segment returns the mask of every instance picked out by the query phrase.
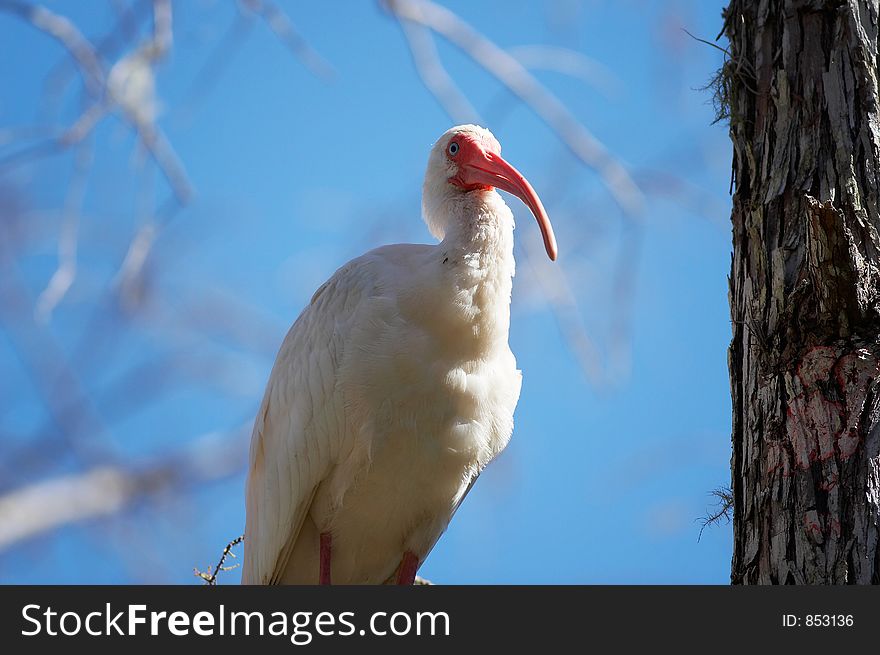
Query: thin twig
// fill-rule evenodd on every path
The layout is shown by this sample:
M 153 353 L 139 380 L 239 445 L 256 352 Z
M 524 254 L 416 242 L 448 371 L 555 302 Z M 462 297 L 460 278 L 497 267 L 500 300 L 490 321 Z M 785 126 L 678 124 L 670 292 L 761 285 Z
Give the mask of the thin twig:
M 733 491 L 728 487 L 719 487 L 709 494 L 716 499 L 716 509 L 708 509 L 704 516 L 695 520 L 701 522 L 701 528 L 698 537 L 699 542 L 705 529 L 710 526 L 718 524 L 724 519 L 726 523 L 730 524 L 734 501 Z
M 234 547 L 240 544 L 244 541 L 244 535 L 241 535 L 227 544 L 223 551 L 219 560 L 211 573 L 203 572 L 194 567 L 194 575 L 204 580 L 206 585 L 212 586 L 216 585 L 217 576 L 221 572 L 231 571 L 239 566 L 239 563 L 232 566 L 224 566 L 227 557 L 231 557 L 236 558 L 235 554 L 231 552 Z

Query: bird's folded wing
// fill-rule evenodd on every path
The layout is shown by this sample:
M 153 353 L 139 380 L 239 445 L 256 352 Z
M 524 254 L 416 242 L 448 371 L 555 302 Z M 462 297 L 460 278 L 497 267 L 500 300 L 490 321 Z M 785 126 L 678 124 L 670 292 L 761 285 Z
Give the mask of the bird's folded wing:
M 247 512 L 242 580 L 243 584 L 264 584 L 276 582 L 297 539 L 304 519 L 308 514 L 316 489 L 350 447 L 351 431 L 347 429 L 344 405 L 337 382 L 339 365 L 351 326 L 363 301 L 374 291 L 363 265 L 355 260 L 339 270 L 316 293 L 311 302 L 289 331 L 277 356 L 253 430 L 246 495 Z

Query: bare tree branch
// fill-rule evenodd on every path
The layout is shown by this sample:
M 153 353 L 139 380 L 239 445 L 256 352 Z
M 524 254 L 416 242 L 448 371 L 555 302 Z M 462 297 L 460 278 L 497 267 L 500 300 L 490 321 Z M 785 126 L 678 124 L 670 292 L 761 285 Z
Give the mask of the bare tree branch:
M 80 32 L 71 21 L 41 6 L 15 0 L 0 0 L 0 10 L 8 11 L 15 14 L 32 25 L 37 29 L 55 38 L 68 52 L 77 64 L 89 93 L 94 97 L 98 97 L 103 93 L 104 83 L 104 74 L 103 69 L 92 45 Z
M 288 15 L 273 2 L 266 0 L 239 0 L 240 4 L 263 19 L 269 27 L 288 48 L 317 76 L 329 79 L 335 77 L 335 70 L 320 54 L 315 51 L 299 33 Z
M 526 45 L 510 48 L 506 50 L 525 67 L 530 70 L 543 70 L 561 73 L 582 81 L 608 95 L 612 95 L 620 90 L 620 83 L 606 67 L 597 61 L 575 50 L 563 47 L 543 45 Z
M 483 123 L 478 112 L 448 74 L 441 62 L 432 36 L 429 30 L 419 24 L 406 20 L 398 20 L 407 42 L 417 71 L 426 88 L 431 92 L 454 122 L 461 123 Z
M 226 572 L 238 567 L 239 563 L 232 566 L 225 566 L 226 557 L 236 557 L 232 550 L 236 546 L 240 544 L 244 541 L 244 534 L 229 542 L 225 547 L 218 561 L 211 572 L 203 572 L 195 568 L 193 573 L 205 582 L 206 585 L 215 586 L 218 574 L 222 572 Z
M 118 513 L 136 499 L 160 494 L 172 489 L 189 488 L 202 482 L 224 478 L 240 471 L 244 460 L 243 455 L 250 433 L 250 422 L 227 434 L 207 434 L 191 442 L 188 447 L 143 467 L 131 468 L 117 464 L 97 467 L 84 472 L 35 483 L 0 495 L 0 551 L 63 526 Z
M 77 370 L 71 366 L 63 351 L 51 334 L 34 320 L 34 305 L 31 301 L 25 283 L 21 280 L 10 253 L 0 246 L 0 268 L 3 284 L 0 288 L 0 320 L 12 344 L 33 380 L 48 414 L 64 436 L 67 449 L 82 461 L 105 461 L 112 456 L 106 443 L 102 441 L 106 431 L 82 384 Z M 89 438 L 79 438 L 77 431 L 80 427 Z
M 549 265 L 545 260 L 542 243 L 537 239 L 524 239 L 522 248 L 523 258 L 545 292 L 545 297 L 550 306 L 560 332 L 568 345 L 590 383 L 597 387 L 602 386 L 606 379 L 598 348 L 585 326 L 579 308 L 577 298 L 560 263 Z
M 101 38 L 97 41 L 94 49 L 99 58 L 107 59 L 115 57 L 121 49 L 134 40 L 140 28 L 140 23 L 153 0 L 134 0 L 129 4 L 117 9 L 118 18 L 110 30 Z M 70 57 L 64 57 L 46 75 L 43 85 L 43 102 L 51 101 L 56 105 L 64 93 L 71 74 L 77 70 Z
M 49 322 L 53 310 L 64 297 L 74 282 L 77 270 L 77 249 L 80 217 L 87 180 L 93 157 L 93 148 L 90 143 L 77 147 L 73 175 L 67 191 L 67 195 L 58 243 L 58 266 L 45 288 L 38 298 L 35 305 L 35 317 L 38 322 L 45 323 Z
M 170 2 L 159 0 L 154 5 L 155 36 L 144 48 L 120 60 L 106 77 L 95 48 L 69 20 L 41 6 L 13 0 L 0 0 L 0 9 L 13 12 L 40 30 L 56 39 L 65 47 L 80 69 L 87 89 L 97 105 L 104 105 L 108 96 L 122 111 L 123 116 L 162 171 L 180 204 L 186 206 L 192 195 L 192 188 L 183 167 L 163 133 L 154 123 L 155 115 L 144 111 L 145 98 L 143 92 L 148 74 L 152 78 L 150 67 L 155 60 L 164 55 L 171 42 L 171 17 Z M 54 153 L 60 148 L 82 139 L 99 121 L 91 120 L 85 122 L 89 129 L 67 130 L 65 137 L 58 142 L 39 144 L 27 150 L 28 156 Z M 85 117 L 102 117 L 104 112 L 97 108 L 86 110 Z M 11 162 L 8 157 L 0 163 L 6 166 Z M 21 159 L 22 153 L 17 153 L 13 161 Z

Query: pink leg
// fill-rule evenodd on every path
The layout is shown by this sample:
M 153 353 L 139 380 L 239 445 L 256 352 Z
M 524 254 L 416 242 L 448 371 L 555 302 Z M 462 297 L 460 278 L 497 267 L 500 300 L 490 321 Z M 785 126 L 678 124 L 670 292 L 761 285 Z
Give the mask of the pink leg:
M 399 567 L 398 572 L 397 580 L 396 584 L 401 585 L 413 585 L 419 564 L 418 558 L 411 551 L 406 551 Z
M 331 533 L 320 533 L 320 561 L 319 584 L 324 585 L 331 585 L 331 580 L 330 574 L 331 568 Z

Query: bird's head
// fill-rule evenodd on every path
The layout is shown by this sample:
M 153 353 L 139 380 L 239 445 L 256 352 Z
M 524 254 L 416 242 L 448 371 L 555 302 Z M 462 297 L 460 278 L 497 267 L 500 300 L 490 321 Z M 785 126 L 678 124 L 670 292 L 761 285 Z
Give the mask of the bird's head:
M 435 143 L 430 154 L 423 189 L 423 213 L 432 233 L 442 240 L 447 227 L 441 215 L 443 207 L 448 207 L 447 201 L 462 197 L 466 194 L 491 192 L 495 188 L 515 195 L 527 205 L 537 220 L 547 253 L 551 260 L 556 260 L 557 248 L 552 226 L 541 202 L 531 185 L 518 171 L 500 156 L 501 146 L 489 130 L 475 125 L 461 125 L 450 129 Z

